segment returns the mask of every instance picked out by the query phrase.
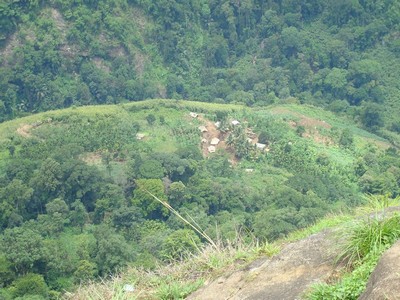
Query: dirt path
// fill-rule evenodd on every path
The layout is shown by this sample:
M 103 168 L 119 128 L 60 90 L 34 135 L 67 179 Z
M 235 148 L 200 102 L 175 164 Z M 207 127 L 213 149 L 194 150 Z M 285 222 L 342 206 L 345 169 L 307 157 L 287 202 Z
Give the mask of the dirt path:
M 325 281 L 337 272 L 334 261 L 337 256 L 337 251 L 334 246 L 335 244 L 334 232 L 326 230 L 302 240 L 288 244 L 284 247 L 280 253 L 271 259 L 261 259 L 254 262 L 246 268 L 235 272 L 225 277 L 219 278 L 189 296 L 188 299 L 207 300 L 241 300 L 245 299 L 274 300 L 285 300 L 300 299 L 305 290 L 314 283 Z

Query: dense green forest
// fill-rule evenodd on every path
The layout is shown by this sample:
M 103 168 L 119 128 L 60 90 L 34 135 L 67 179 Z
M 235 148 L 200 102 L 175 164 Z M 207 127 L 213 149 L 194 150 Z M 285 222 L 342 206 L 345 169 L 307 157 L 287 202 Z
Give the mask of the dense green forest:
M 173 261 L 196 249 L 205 240 L 152 197 L 165 201 L 185 218 L 192 221 L 214 240 L 234 240 L 239 232 L 244 239 L 270 241 L 313 223 L 327 213 L 342 211 L 363 203 L 363 193 L 400 195 L 400 159 L 396 149 L 388 141 L 358 128 L 351 122 L 321 109 L 293 104 L 255 109 L 237 105 L 211 104 L 178 100 L 150 100 L 142 103 L 76 108 L 39 114 L 0 124 L 0 240 L 0 296 L 7 300 L 30 293 L 53 298 L 77 284 L 113 273 L 128 265 L 152 268 L 160 262 Z M 215 136 L 222 140 L 213 154 L 205 148 Z M 268 146 L 261 150 L 254 142 L 264 143 Z M 189 111 L 200 113 L 197 118 L 190 117 Z M 208 132 L 199 131 L 200 126 L 207 126 Z M 239 120 L 240 124 L 232 125 L 232 120 Z
M 369 130 L 380 131 L 388 138 L 394 138 L 392 132 L 400 132 L 399 116 L 400 48 L 399 34 L 400 4 L 395 0 L 358 0 L 346 1 L 308 0 L 260 1 L 256 0 L 234 1 L 221 0 L 161 1 L 130 0 L 78 1 L 53 0 L 49 1 L 23 0 L 19 1 L 7 0 L 0 3 L 0 49 L 1 53 L 0 92 L 0 121 L 29 113 L 77 105 L 116 103 L 158 97 L 224 103 L 241 103 L 251 106 L 293 101 L 321 106 L 336 112 L 351 115 Z
M 363 203 L 365 194 L 381 194 L 395 197 L 400 194 L 400 120 L 400 25 L 400 2 L 393 0 L 271 0 L 267 1 L 179 0 L 159 1 L 139 0 L 69 1 L 5 0 L 0 2 L 0 173 L 0 299 L 56 299 L 62 292 L 87 281 L 114 273 L 129 265 L 153 268 L 159 263 L 177 260 L 206 241 L 151 196 L 171 205 L 182 216 L 193 221 L 213 239 L 234 239 L 239 232 L 244 239 L 270 241 L 311 224 L 328 213 L 346 210 Z M 211 138 L 221 139 L 214 154 L 208 150 Z M 201 132 L 198 126 L 207 126 L 208 132 Z M 173 99 L 140 101 L 154 98 Z M 195 119 L 189 112 L 199 113 Z

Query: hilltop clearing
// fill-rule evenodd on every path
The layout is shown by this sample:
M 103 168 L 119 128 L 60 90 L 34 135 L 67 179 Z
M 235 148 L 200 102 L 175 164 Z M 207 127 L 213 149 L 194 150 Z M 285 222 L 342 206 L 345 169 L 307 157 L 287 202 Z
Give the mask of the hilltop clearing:
M 364 193 L 396 196 L 400 189 L 400 162 L 397 149 L 387 140 L 356 127 L 351 121 L 311 106 L 285 105 L 252 109 L 244 106 L 156 99 L 120 105 L 77 107 L 33 115 L 0 124 L 0 234 L 2 241 L 0 248 L 0 270 L 5 270 L 0 283 L 4 286 L 1 296 L 12 299 L 25 293 L 24 282 L 40 285 L 37 293 L 46 298 L 108 274 L 133 266 L 154 270 L 159 264 L 169 264 L 198 251 L 207 241 L 218 240 L 212 247 L 225 247 L 226 241 L 235 241 L 239 231 L 242 241 L 261 244 L 281 238 L 298 229 L 306 227 L 331 212 L 347 211 L 365 202 Z M 293 274 L 300 274 L 303 266 L 294 265 Z M 201 283 L 195 280 L 190 292 Z M 330 142 L 321 144 L 322 137 Z

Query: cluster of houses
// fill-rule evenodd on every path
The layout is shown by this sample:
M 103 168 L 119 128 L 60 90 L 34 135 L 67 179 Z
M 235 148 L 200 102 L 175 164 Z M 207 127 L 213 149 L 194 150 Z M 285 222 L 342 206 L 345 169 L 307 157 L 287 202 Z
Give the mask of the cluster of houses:
M 209 141 L 205 138 L 201 139 L 202 144 L 206 144 L 209 143 L 209 146 L 207 148 L 207 152 L 212 153 L 216 152 L 216 148 L 220 141 L 216 136 Z M 248 142 L 252 144 L 253 143 L 253 139 L 257 136 L 250 128 L 246 128 L 246 133 L 248 137 Z M 257 149 L 261 151 L 269 151 L 266 144 L 260 143 L 256 143 L 254 144 L 256 148 Z M 206 126 L 202 125 L 197 128 L 199 129 L 201 133 L 205 133 L 209 131 L 208 130 Z M 146 137 L 145 134 L 141 133 L 137 133 L 136 135 L 136 139 L 138 140 L 142 140 Z M 236 120 L 232 120 L 231 123 L 232 126 L 237 126 L 241 124 L 240 121 Z M 193 118 L 197 118 L 198 114 L 194 112 L 190 112 L 190 116 Z M 213 124 L 218 128 L 221 126 L 221 122 L 218 121 Z
M 210 144 L 210 145 L 207 149 L 209 153 L 214 153 L 216 151 L 216 147 L 219 143 L 221 141 L 217 138 L 215 137 L 211 139 Z M 202 134 L 203 133 L 208 132 L 208 129 L 203 125 L 201 126 L 198 127 L 198 128 Z M 208 140 L 204 138 L 200 141 L 204 144 L 208 143 Z
M 209 153 L 213 153 L 216 151 L 216 147 L 219 143 L 221 141 L 217 138 L 215 137 L 210 141 L 210 145 L 207 148 L 207 149 Z M 268 151 L 267 145 L 262 143 L 256 143 L 255 146 L 258 150 L 263 151 Z M 253 143 L 252 137 L 253 139 L 257 135 L 250 130 L 248 130 L 247 135 L 249 136 L 248 141 L 249 143 Z M 205 125 L 202 125 L 197 128 L 199 129 L 201 133 L 205 133 L 209 131 L 208 130 Z M 232 120 L 231 123 L 232 126 L 236 126 L 240 125 L 240 121 L 236 120 Z M 190 116 L 193 118 L 197 118 L 199 114 L 192 112 L 190 112 Z M 218 128 L 219 128 L 221 124 L 219 121 L 214 123 L 214 125 Z M 208 143 L 207 139 L 204 138 L 200 141 L 204 144 Z

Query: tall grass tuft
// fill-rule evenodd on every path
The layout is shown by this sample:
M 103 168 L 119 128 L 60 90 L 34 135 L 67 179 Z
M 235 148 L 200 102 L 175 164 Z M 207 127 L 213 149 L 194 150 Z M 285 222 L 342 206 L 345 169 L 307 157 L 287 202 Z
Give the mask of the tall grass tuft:
M 400 203 L 400 195 L 395 198 L 391 198 L 389 194 L 385 194 L 387 195 L 367 195 L 363 198 L 365 199 L 366 205 L 362 207 L 359 209 L 359 213 L 364 214 L 370 213 L 381 214 L 385 215 L 389 207 L 398 206 Z
M 191 293 L 200 287 L 203 283 L 201 280 L 199 280 L 195 282 L 190 284 L 186 284 L 178 282 L 174 282 L 170 284 L 165 283 L 161 284 L 157 291 L 156 295 L 158 299 L 162 300 L 179 299 L 184 299 Z
M 345 273 L 340 280 L 333 284 L 320 283 L 313 286 L 305 298 L 313 300 L 326 299 L 357 299 L 364 289 L 371 273 L 374 269 L 382 253 L 396 242 L 400 237 L 400 215 L 396 213 L 388 215 L 388 207 L 398 203 L 399 198 L 394 199 L 390 199 L 388 195 L 382 196 L 367 196 L 368 206 L 362 211 L 365 213 L 370 213 L 372 209 L 375 213 L 365 218 L 360 218 L 346 224 L 342 229 L 339 246 L 342 250 L 337 261 L 345 262 L 348 268 L 349 272 Z
M 370 254 L 380 253 L 384 249 L 390 247 L 396 240 L 400 238 L 400 215 L 396 214 L 388 218 L 384 218 L 378 215 L 372 218 L 370 217 L 366 219 L 356 220 L 347 230 L 345 229 L 346 234 L 344 235 L 345 241 L 343 249 L 339 259 L 346 261 L 348 266 L 352 266 L 359 262 L 362 262 L 365 257 Z

